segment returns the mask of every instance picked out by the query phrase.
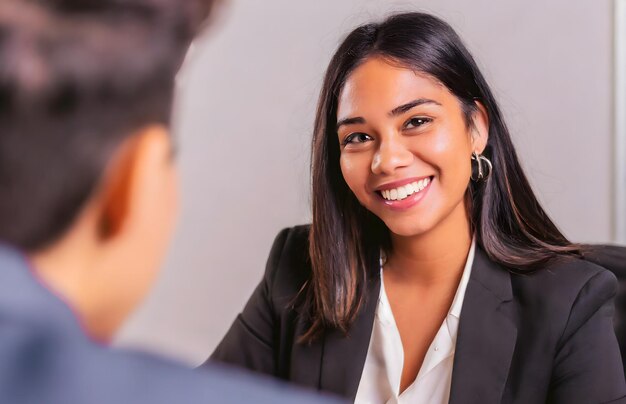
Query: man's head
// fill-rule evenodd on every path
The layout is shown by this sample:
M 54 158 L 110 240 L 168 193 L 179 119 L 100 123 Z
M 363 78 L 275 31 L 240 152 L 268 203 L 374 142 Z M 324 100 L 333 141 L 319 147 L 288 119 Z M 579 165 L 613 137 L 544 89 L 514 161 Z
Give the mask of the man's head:
M 204 0 L 1 0 L 0 8 L 0 241 L 17 247 L 29 254 L 43 280 L 70 302 L 79 312 L 89 331 L 96 337 L 108 338 L 144 294 L 150 284 L 167 243 L 175 212 L 176 182 L 172 145 L 168 131 L 175 76 L 189 44 L 208 14 L 212 1 Z

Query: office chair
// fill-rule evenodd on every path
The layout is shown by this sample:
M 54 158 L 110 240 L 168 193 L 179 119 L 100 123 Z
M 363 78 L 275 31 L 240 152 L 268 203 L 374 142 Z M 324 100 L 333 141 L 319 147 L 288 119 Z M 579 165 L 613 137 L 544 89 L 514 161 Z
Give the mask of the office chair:
M 608 245 L 585 245 L 585 251 L 584 255 L 585 259 L 609 270 L 616 276 L 619 282 L 619 288 L 615 303 L 616 310 L 615 317 L 615 328 L 622 355 L 622 359 L 626 373 L 626 246 Z

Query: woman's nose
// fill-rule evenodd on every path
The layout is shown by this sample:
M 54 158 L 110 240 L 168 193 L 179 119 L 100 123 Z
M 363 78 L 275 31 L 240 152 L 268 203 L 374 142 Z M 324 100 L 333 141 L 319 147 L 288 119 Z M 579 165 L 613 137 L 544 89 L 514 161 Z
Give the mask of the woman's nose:
M 394 173 L 399 168 L 407 166 L 413 161 L 413 155 L 402 142 L 400 139 L 391 138 L 381 141 L 375 154 L 372 160 L 371 169 L 373 173 L 379 175 L 384 174 L 389 175 Z

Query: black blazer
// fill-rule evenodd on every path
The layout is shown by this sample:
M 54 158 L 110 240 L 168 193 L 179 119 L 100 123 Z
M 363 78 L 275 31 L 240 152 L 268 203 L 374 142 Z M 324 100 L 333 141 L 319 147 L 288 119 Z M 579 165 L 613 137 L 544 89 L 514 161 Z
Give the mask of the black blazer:
M 532 275 L 514 275 L 489 260 L 484 252 L 477 247 L 460 319 L 452 376 L 450 403 L 548 403 L 585 404 L 626 402 L 626 383 L 612 321 L 617 284 L 614 276 L 607 270 L 586 261 L 575 259 L 553 264 Z M 303 307 L 293 300 L 311 272 L 308 256 L 308 225 L 280 231 L 271 250 L 264 278 L 209 360 L 221 361 L 279 377 L 306 386 L 337 393 L 351 399 L 356 395 L 369 344 L 380 288 L 377 256 L 371 258 L 371 275 L 368 280 L 366 301 L 347 337 L 335 330 L 328 330 L 322 338 L 309 345 L 297 344 L 296 339 L 307 327 L 306 317 L 299 314 Z

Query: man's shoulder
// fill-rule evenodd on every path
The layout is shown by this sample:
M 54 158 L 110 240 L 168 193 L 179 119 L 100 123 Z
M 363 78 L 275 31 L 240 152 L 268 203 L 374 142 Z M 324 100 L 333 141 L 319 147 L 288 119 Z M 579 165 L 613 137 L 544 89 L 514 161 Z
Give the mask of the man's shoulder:
M 215 365 L 196 371 L 179 364 L 148 354 L 114 349 L 99 345 L 84 338 L 68 338 L 67 330 L 36 328 L 16 322 L 9 323 L 3 322 L 0 327 L 0 402 L 62 404 L 73 402 L 88 402 L 94 404 L 116 403 L 121 404 L 161 404 L 179 402 L 190 403 L 244 403 L 321 402 L 321 398 L 306 394 L 270 380 L 262 380 L 235 370 Z
M 61 404 L 80 402 L 96 404 L 114 403 L 153 404 L 182 402 L 187 403 L 282 403 L 295 402 L 314 403 L 321 402 L 320 398 L 272 381 L 264 380 L 216 365 L 198 372 L 180 364 L 154 355 L 128 350 L 114 349 L 91 340 L 84 332 L 70 308 L 42 285 L 31 272 L 26 259 L 18 252 L 0 248 L 0 403 L 38 403 Z

